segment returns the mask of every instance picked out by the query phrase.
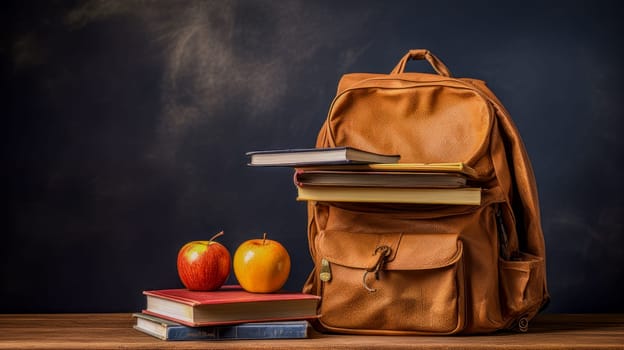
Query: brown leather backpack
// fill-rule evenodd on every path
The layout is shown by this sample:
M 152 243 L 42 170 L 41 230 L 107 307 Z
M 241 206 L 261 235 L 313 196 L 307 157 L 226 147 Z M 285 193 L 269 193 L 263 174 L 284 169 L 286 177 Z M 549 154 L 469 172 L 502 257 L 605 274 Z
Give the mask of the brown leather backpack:
M 308 240 L 314 268 L 304 286 L 304 291 L 322 296 L 317 327 L 323 331 L 363 334 L 430 334 L 481 333 L 504 329 L 526 330 L 529 322 L 549 300 L 546 284 L 545 251 L 535 179 L 524 145 L 509 114 L 483 81 L 452 77 L 445 65 L 428 50 L 410 50 L 389 74 L 354 73 L 344 75 L 317 140 L 316 147 L 350 146 L 381 154 L 399 154 L 403 163 L 463 162 L 476 170 L 478 183 L 483 188 L 480 206 L 308 202 Z M 426 59 L 438 74 L 404 72 L 409 59 Z

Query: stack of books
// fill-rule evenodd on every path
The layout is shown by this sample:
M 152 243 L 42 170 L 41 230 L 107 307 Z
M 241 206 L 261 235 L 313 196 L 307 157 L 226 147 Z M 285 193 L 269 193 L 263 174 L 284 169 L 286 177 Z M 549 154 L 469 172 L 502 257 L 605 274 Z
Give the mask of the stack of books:
M 462 163 L 399 163 L 400 157 L 396 155 L 382 155 L 347 147 L 330 148 L 294 149 L 247 152 L 250 159 L 249 166 L 285 166 L 295 168 L 294 180 L 298 193 L 297 200 L 306 201 L 382 203 L 435 204 L 458 205 L 479 205 L 481 201 L 481 188 L 470 185 L 470 179 L 476 176 L 475 170 Z
M 143 291 L 146 298 L 146 308 L 140 313 L 133 314 L 136 320 L 135 329 L 163 340 L 208 340 L 231 339 L 292 339 L 308 337 L 310 326 L 308 320 L 318 317 L 316 310 L 320 297 L 296 292 L 280 292 L 263 294 L 246 292 L 239 286 L 225 286 L 215 291 L 192 291 L 185 289 L 168 289 Z

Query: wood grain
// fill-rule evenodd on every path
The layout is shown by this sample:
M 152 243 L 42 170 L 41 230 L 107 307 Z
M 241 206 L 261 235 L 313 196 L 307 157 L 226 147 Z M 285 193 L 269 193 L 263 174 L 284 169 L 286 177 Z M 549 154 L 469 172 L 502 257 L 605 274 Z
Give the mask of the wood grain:
M 172 342 L 162 341 L 132 329 L 134 321 L 130 314 L 123 314 L 8 314 L 0 315 L 0 349 L 200 349 L 381 349 L 624 349 L 624 314 L 543 314 L 531 323 L 529 332 L 525 334 L 504 332 L 479 336 L 376 336 L 330 335 L 313 332 L 311 339 L 292 340 L 232 341 L 186 341 Z

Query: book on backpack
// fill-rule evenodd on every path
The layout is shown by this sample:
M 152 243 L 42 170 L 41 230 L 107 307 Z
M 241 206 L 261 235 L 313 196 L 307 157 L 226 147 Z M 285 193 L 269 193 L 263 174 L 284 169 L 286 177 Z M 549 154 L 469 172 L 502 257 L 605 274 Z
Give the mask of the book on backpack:
M 379 154 L 365 151 L 351 147 L 332 147 L 328 148 L 319 148 L 287 149 L 252 151 L 245 153 L 249 158 L 249 166 L 281 166 L 285 167 L 300 166 L 309 166 L 334 164 L 338 165 L 343 164 L 394 163 L 400 159 L 399 155 Z

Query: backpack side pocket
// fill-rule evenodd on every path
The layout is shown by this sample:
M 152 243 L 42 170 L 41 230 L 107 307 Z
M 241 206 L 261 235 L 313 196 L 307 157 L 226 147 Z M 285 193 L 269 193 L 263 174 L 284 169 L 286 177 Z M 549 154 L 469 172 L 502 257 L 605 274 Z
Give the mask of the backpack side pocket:
M 544 259 L 530 254 L 521 252 L 510 260 L 499 259 L 499 263 L 500 267 L 501 295 L 504 312 L 511 317 L 516 317 L 528 313 L 536 312 L 539 308 L 543 299 L 543 285 L 545 270 Z

